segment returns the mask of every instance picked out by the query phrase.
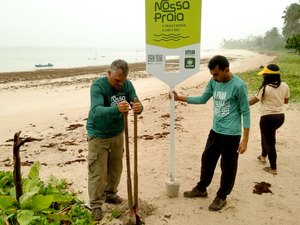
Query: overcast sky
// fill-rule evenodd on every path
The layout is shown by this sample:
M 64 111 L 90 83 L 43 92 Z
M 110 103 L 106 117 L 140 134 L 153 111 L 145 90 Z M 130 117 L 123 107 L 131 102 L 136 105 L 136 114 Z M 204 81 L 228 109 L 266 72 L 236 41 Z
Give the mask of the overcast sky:
M 0 0 L 0 46 L 48 46 L 83 47 L 96 47 L 141 48 L 145 48 L 145 0 Z M 201 48 L 207 49 L 214 48 L 218 48 L 223 39 L 235 39 L 246 38 L 250 35 L 264 35 L 267 30 L 277 27 L 281 33 L 283 25 L 283 12 L 291 3 L 299 3 L 300 0 L 202 0 L 201 37 Z

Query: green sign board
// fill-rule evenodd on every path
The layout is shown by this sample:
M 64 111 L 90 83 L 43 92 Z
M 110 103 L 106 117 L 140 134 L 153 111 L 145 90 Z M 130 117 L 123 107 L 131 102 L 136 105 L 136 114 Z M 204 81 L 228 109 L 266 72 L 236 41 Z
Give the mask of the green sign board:
M 201 0 L 145 0 L 146 18 L 146 70 L 172 87 L 199 71 L 200 63 L 200 47 L 201 25 Z
M 145 4 L 146 8 L 146 25 L 147 29 L 146 36 L 146 43 L 150 45 L 158 46 L 168 48 L 176 48 L 199 43 L 200 42 L 201 28 L 201 0 L 146 0 Z

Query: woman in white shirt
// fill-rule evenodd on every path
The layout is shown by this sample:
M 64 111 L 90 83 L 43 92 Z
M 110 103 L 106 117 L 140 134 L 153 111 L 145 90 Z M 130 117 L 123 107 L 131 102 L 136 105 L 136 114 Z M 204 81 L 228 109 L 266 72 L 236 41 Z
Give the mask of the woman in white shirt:
M 270 64 L 262 69 L 257 75 L 263 75 L 263 81 L 257 93 L 249 100 L 249 104 L 252 105 L 260 101 L 260 108 L 261 116 L 260 120 L 261 142 L 262 151 L 260 156 L 258 156 L 259 161 L 266 164 L 266 159 L 268 156 L 270 167 L 263 167 L 264 171 L 268 172 L 274 175 L 278 174 L 277 173 L 277 169 L 276 136 L 276 130 L 281 127 L 284 122 L 285 116 L 283 110 L 283 105 L 288 103 L 289 98 L 290 94 L 289 88 L 287 84 L 281 81 L 281 77 L 279 71 L 279 67 L 275 64 Z

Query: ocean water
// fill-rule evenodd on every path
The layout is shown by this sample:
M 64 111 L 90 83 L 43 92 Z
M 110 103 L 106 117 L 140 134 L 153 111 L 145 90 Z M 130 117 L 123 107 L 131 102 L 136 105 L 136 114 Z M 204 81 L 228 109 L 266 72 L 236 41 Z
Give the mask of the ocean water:
M 114 59 L 124 59 L 129 63 L 142 62 L 146 61 L 145 49 L 125 49 L 103 48 L 77 48 L 49 47 L 0 47 L 0 72 L 31 71 L 41 69 L 47 69 L 47 67 L 39 68 L 35 67 L 35 64 L 43 64 L 52 63 L 54 66 L 50 68 L 70 68 L 90 66 L 96 66 L 109 65 Z M 201 50 L 201 55 L 206 52 L 205 50 Z

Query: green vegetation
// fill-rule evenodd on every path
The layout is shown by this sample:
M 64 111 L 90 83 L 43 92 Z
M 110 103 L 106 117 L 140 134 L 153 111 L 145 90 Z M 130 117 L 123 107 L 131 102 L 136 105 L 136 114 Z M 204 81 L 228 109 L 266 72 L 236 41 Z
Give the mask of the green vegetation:
M 228 40 L 224 39 L 221 45 L 222 48 L 240 49 L 270 51 L 278 51 L 274 53 L 278 56 L 277 57 L 274 62 L 280 67 L 280 72 L 282 80 L 288 84 L 291 92 L 290 102 L 300 103 L 300 4 L 296 3 L 291 3 L 283 12 L 284 24 L 281 35 L 278 28 L 274 27 L 267 31 L 264 36 L 250 36 L 246 39 L 235 40 L 231 39 Z M 256 70 L 243 73 L 240 76 L 244 79 L 248 86 L 250 96 L 254 94 L 258 90 L 262 83 L 262 77 L 257 75 L 259 68 Z M 289 53 L 283 52 L 285 48 L 288 49 Z
M 71 224 L 78 225 L 85 225 L 94 224 L 92 220 L 90 212 L 84 208 L 83 203 L 74 193 L 68 193 L 67 190 L 68 185 L 65 179 L 59 180 L 52 176 L 47 184 L 39 179 L 40 162 L 36 162 L 31 168 L 27 178 L 23 179 L 23 194 L 20 198 L 18 203 L 16 196 L 14 184 L 13 173 L 9 172 L 0 171 L 0 225 L 14 224 L 27 225 L 67 225 Z
M 300 33 L 298 34 L 296 34 L 291 37 L 287 39 L 286 43 L 285 48 L 289 49 L 293 49 L 297 52 L 300 53 Z
M 282 31 L 282 35 L 278 28 L 274 27 L 267 31 L 266 31 L 264 35 L 256 36 L 250 36 L 245 39 L 241 39 L 237 40 L 230 39 L 228 40 L 224 39 L 221 45 L 222 48 L 241 49 L 261 50 L 278 51 L 282 50 L 285 48 L 300 54 L 300 4 L 296 3 L 293 3 L 287 7 L 283 12 L 284 25 Z
M 300 55 L 283 52 L 276 52 L 277 57 L 274 61 L 280 68 L 280 72 L 282 80 L 289 85 L 290 91 L 291 93 L 290 102 L 299 103 L 300 101 Z M 240 76 L 246 83 L 248 87 L 249 91 L 249 97 L 255 93 L 262 84 L 262 77 L 256 74 L 262 69 L 257 68 L 257 70 L 250 71 L 240 74 Z M 267 65 L 262 65 L 265 66 Z

